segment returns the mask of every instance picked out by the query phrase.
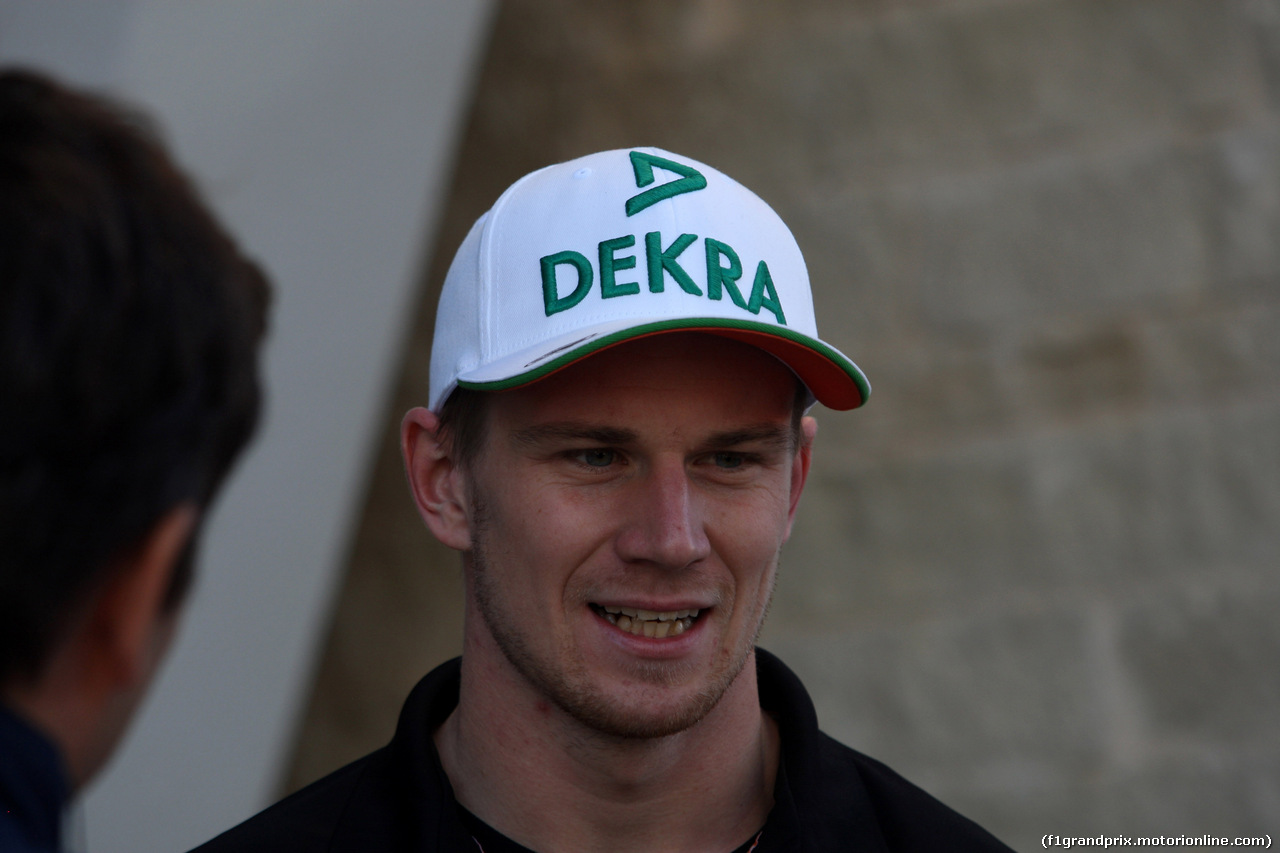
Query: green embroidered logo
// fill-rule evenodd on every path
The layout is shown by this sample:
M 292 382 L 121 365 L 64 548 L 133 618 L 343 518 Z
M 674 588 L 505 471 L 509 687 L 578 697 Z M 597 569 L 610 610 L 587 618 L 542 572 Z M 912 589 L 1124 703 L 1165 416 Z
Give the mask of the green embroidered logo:
M 701 190 L 707 186 L 706 178 L 701 173 L 689 166 L 639 151 L 632 151 L 629 156 L 632 164 L 638 189 L 647 187 L 656 180 L 653 170 L 655 166 L 683 177 L 655 186 L 628 199 L 625 204 L 626 216 L 631 216 L 662 200 L 681 194 Z
M 598 279 L 601 300 L 643 295 L 642 279 L 650 294 L 664 293 L 668 279 L 688 295 L 718 302 L 726 297 L 737 308 L 758 318 L 762 311 L 772 315 L 779 325 L 786 325 L 785 314 L 767 262 L 759 260 L 750 281 L 750 294 L 744 297 L 748 270 L 736 250 L 724 241 L 684 232 L 666 242 L 657 230 L 643 234 L 643 265 L 640 261 L 640 234 L 626 234 L 598 242 L 593 253 L 568 249 L 539 258 L 544 309 L 547 317 L 575 308 L 585 300 Z M 638 188 L 650 187 L 625 201 L 626 216 L 631 216 L 667 198 L 703 189 L 708 185 L 705 176 L 692 167 L 639 151 L 629 152 Z M 655 185 L 654 167 L 681 176 L 664 184 Z M 700 259 L 686 258 L 683 265 L 680 257 L 700 239 L 703 244 Z M 696 283 L 690 269 L 704 275 L 705 291 Z M 566 279 L 561 287 L 561 272 Z
M 744 268 L 738 253 L 726 243 L 709 237 L 703 239 L 706 291 L 701 290 L 679 260 L 680 255 L 699 239 L 695 234 L 683 233 L 670 242 L 664 251 L 662 233 L 654 231 L 644 234 L 645 265 L 648 292 L 663 293 L 667 275 L 687 294 L 719 302 L 727 294 L 734 305 L 757 317 L 764 309 L 773 315 L 779 324 L 786 325 L 785 315 L 768 266 L 764 260 L 757 262 L 749 296 L 745 298 L 738 282 L 743 278 Z M 584 300 L 592 288 L 595 278 L 592 262 L 585 254 L 572 250 L 566 250 L 539 258 L 545 313 L 547 317 L 573 308 Z M 604 299 L 638 295 L 642 292 L 639 281 L 617 281 L 617 272 L 638 268 L 637 257 L 629 254 L 619 256 L 618 252 L 637 246 L 636 235 L 625 235 L 599 242 L 596 253 L 599 263 L 600 297 Z M 567 295 L 561 295 L 559 267 L 571 268 L 576 280 Z

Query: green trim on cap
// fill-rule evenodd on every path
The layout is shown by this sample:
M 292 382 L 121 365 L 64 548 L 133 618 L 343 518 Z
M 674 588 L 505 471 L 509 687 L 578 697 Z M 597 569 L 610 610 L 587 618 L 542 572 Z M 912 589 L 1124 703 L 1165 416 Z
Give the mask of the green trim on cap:
M 659 321 L 636 325 L 589 341 L 529 370 L 507 378 L 481 382 L 457 380 L 457 386 L 471 390 L 500 391 L 523 386 L 557 371 L 593 353 L 630 339 L 667 331 L 714 329 L 739 330 L 760 333 L 802 345 L 837 367 L 855 383 L 864 405 L 870 394 L 870 385 L 860 369 L 844 356 L 821 341 L 785 327 L 756 322 L 712 317 L 701 317 Z

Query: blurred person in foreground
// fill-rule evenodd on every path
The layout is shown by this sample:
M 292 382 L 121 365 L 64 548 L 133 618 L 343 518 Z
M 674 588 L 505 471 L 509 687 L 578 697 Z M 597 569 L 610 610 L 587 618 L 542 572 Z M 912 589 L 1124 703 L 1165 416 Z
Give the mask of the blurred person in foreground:
M 428 674 L 410 694 L 391 744 L 324 778 L 201 848 L 202 853 L 257 851 L 388 851 L 774 853 L 814 851 L 1008 851 L 999 841 L 877 762 L 825 736 L 798 677 L 756 644 L 811 463 L 816 424 L 806 413 L 815 398 L 837 411 L 859 407 L 871 389 L 855 363 L 818 338 L 806 266 L 790 230 L 760 198 L 708 165 L 646 147 L 600 153 L 537 171 L 514 184 L 474 226 L 454 258 L 439 301 L 427 405 L 406 414 L 401 435 L 406 474 L 420 514 L 437 539 L 462 553 L 466 593 L 463 655 Z
M 263 274 L 245 258 L 139 116 L 105 100 L 75 91 L 32 71 L 0 69 L 0 852 L 62 850 L 62 817 L 69 799 L 101 769 L 118 743 L 169 645 L 192 577 L 198 533 L 213 497 L 256 426 L 260 405 L 258 362 L 269 294 Z

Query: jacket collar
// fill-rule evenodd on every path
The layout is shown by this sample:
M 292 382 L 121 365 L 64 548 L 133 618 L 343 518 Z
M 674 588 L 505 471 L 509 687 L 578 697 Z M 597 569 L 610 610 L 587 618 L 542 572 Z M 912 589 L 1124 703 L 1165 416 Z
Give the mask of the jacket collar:
M 835 834 L 848 849 L 879 851 L 886 849 L 861 780 L 846 764 L 832 760 L 832 747 L 844 750 L 819 731 L 815 707 L 797 676 L 772 654 L 757 647 L 756 662 L 761 706 L 778 723 L 783 755 L 775 788 L 775 805 L 766 824 L 761 850 L 803 850 L 824 848 L 812 846 L 812 826 L 822 825 L 826 834 Z M 433 734 L 458 705 L 461 658 L 455 658 L 434 669 L 417 684 L 404 704 L 393 740 L 374 760 L 387 763 L 386 773 L 370 774 L 346 813 L 352 816 L 338 832 L 343 839 L 350 837 L 350 849 L 360 849 L 362 827 L 395 802 L 404 812 L 396 823 L 413 836 L 405 839 L 408 849 L 467 849 L 471 838 L 458 814 L 455 797 L 433 742 Z M 397 791 L 383 790 L 387 778 L 403 781 Z

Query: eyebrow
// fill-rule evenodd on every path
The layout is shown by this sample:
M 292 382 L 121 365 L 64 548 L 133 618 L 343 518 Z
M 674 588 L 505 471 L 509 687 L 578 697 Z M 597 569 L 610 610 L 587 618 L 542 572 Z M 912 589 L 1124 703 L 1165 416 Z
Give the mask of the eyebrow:
M 582 442 L 610 446 L 623 446 L 635 443 L 639 437 L 635 431 L 615 427 L 601 426 L 572 422 L 555 422 L 518 429 L 511 434 L 511 441 L 519 447 L 532 448 L 546 443 L 567 441 Z M 747 444 L 761 443 L 772 449 L 790 450 L 792 443 L 791 431 L 788 427 L 775 424 L 761 424 L 712 434 L 703 444 L 709 448 L 732 448 Z
M 567 441 L 579 441 L 612 446 L 634 443 L 638 437 L 634 431 L 611 427 L 599 426 L 570 422 L 554 422 L 524 428 L 514 431 L 511 435 L 511 441 L 518 446 L 530 448 L 550 442 Z
M 793 444 L 790 427 L 773 424 L 762 424 L 714 434 L 706 442 L 707 446 L 714 448 L 729 448 L 749 444 L 761 443 L 772 449 L 789 450 Z

